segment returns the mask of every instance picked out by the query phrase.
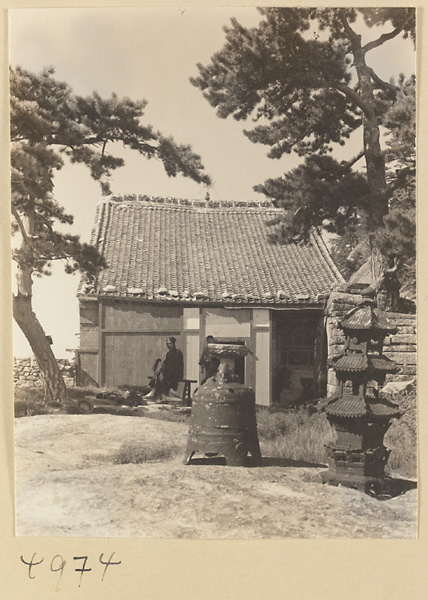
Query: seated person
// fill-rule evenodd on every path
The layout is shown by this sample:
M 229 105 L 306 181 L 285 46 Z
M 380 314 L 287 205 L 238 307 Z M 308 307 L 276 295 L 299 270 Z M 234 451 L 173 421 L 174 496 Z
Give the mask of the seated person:
M 178 382 L 183 379 L 184 366 L 183 353 L 175 347 L 176 340 L 173 336 L 166 339 L 168 351 L 165 357 L 164 361 L 156 360 L 154 367 L 155 373 L 149 384 L 153 390 L 143 398 L 148 399 L 156 398 L 161 401 L 170 394 L 170 390 L 176 391 L 178 387 Z

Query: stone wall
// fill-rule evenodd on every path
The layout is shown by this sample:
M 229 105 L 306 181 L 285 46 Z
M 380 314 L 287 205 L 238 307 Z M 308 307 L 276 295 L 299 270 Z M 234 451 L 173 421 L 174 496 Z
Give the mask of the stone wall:
M 388 375 L 386 381 L 407 381 L 416 378 L 417 370 L 417 346 L 416 323 L 416 315 L 412 314 L 394 313 L 387 313 L 388 318 L 395 324 L 398 329 L 397 333 L 386 337 L 384 341 L 383 353 L 388 358 L 396 362 L 400 369 L 399 373 L 392 375 Z
M 385 337 L 383 352 L 385 356 L 396 362 L 400 370 L 395 374 L 388 374 L 385 381 L 404 381 L 413 380 L 416 376 L 417 355 L 416 336 L 416 314 L 393 313 L 388 312 L 387 317 L 398 329 L 398 333 Z M 337 292 L 332 292 L 329 297 L 326 308 L 325 326 L 326 330 L 328 353 L 328 361 L 342 352 L 345 340 L 345 336 L 338 324 L 344 314 L 362 302 L 364 298 L 360 294 Z M 328 368 L 327 379 L 327 396 L 335 394 L 338 390 L 338 384 L 335 372 L 332 368 Z
M 14 358 L 14 387 L 42 387 L 42 382 L 37 362 L 34 357 L 30 358 Z M 58 359 L 58 363 L 66 385 L 69 387 L 74 385 L 74 371 L 75 373 L 74 365 L 70 363 L 67 359 Z

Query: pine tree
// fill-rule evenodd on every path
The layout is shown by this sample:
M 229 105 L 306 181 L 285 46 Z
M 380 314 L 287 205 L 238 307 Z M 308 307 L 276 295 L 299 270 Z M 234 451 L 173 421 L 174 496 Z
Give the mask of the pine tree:
M 33 276 L 49 275 L 53 261 L 63 261 L 66 273 L 80 271 L 91 275 L 106 264 L 93 246 L 81 242 L 78 236 L 65 233 L 57 225 L 71 224 L 73 220 L 53 194 L 55 173 L 63 167 L 65 160 L 86 165 L 93 179 L 100 183 L 103 194 L 110 193 L 109 180 L 114 170 L 124 165 L 123 159 L 108 152 L 115 143 L 120 143 L 147 158 L 156 158 L 162 161 L 168 176 L 182 175 L 201 183 L 209 183 L 199 156 L 187 145 L 181 145 L 142 122 L 146 101 L 133 101 L 128 98 L 119 99 L 115 93 L 108 99 L 101 98 L 96 92 L 87 97 L 76 96 L 67 84 L 56 79 L 51 68 L 37 75 L 17 66 L 10 73 L 11 115 L 11 162 L 12 232 L 19 240 L 13 252 L 13 259 L 17 265 L 18 292 L 13 298 L 13 316 L 28 341 L 38 363 L 43 380 L 46 400 L 64 401 L 67 396 L 67 391 L 49 342 L 32 308 L 32 292 Z
M 304 163 L 281 176 L 254 187 L 284 209 L 277 240 L 303 239 L 312 226 L 325 226 L 331 231 L 346 237 L 346 244 L 355 243 L 365 238 L 371 251 L 382 253 L 385 270 L 409 253 L 408 237 L 412 228 L 412 218 L 400 229 L 400 242 L 396 234 L 400 226 L 392 206 L 403 205 L 397 190 L 405 189 L 399 180 L 411 175 L 411 166 L 403 166 L 410 152 L 414 157 L 414 114 L 409 107 L 414 98 L 414 80 L 384 81 L 368 64 L 369 54 L 398 36 L 415 38 L 415 10 L 411 8 L 260 8 L 263 19 L 257 27 L 246 28 L 233 19 L 230 27 L 225 28 L 226 40 L 224 47 L 213 55 L 208 66 L 198 65 L 199 76 L 191 80 L 223 119 L 231 116 L 237 120 L 252 119 L 257 124 L 244 132 L 251 141 L 269 146 L 268 156 L 276 160 L 293 151 L 304 159 Z M 361 151 L 351 160 L 345 162 L 334 158 L 356 130 L 361 131 Z M 374 39 L 364 44 L 359 30 L 363 26 L 374 32 Z M 390 132 L 386 150 L 382 147 L 381 126 Z M 395 174 L 386 165 L 398 161 L 403 163 Z M 408 190 L 408 201 L 414 204 L 414 190 Z M 358 168 L 364 158 L 365 169 Z M 397 126 L 404 119 L 405 125 Z

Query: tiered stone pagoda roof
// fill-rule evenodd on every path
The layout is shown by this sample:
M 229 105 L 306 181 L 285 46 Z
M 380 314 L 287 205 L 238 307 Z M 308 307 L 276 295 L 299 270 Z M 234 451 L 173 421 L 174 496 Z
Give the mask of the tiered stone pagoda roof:
M 372 301 L 368 300 L 366 302 L 350 310 L 342 319 L 340 323 L 341 328 L 345 330 L 360 331 L 366 331 L 370 330 L 376 333 L 392 334 L 396 333 L 397 329 L 395 325 L 390 322 L 384 312 L 374 306 L 373 305 Z
M 368 349 L 368 343 L 360 344 L 360 348 L 346 349 L 342 355 L 335 358 L 332 362 L 332 366 L 339 376 L 360 385 L 362 381 L 383 381 L 387 373 L 395 373 L 399 370 L 394 362 L 381 354 Z M 384 398 L 375 397 L 359 394 L 352 395 L 344 389 L 339 397 L 332 400 L 328 405 L 326 411 L 330 417 L 343 418 L 372 418 L 387 419 L 401 415 L 397 406 Z M 374 306 L 372 301 L 366 301 L 345 314 L 340 323 L 345 333 L 349 337 L 356 335 L 358 341 L 358 332 L 365 332 L 364 338 L 366 343 L 373 337 L 383 339 L 387 334 L 396 332 L 396 328 L 390 323 L 385 314 Z
M 385 373 L 395 373 L 399 370 L 395 363 L 383 355 L 373 356 L 360 353 L 351 353 L 337 358 L 332 361 L 332 366 L 336 371 L 351 372 L 377 371 Z
M 365 398 L 357 396 L 344 396 L 331 402 L 327 407 L 326 411 L 329 416 L 347 418 L 354 418 L 371 416 L 374 417 L 397 417 L 401 414 L 398 405 L 395 404 L 384 398 L 380 399 L 372 398 Z

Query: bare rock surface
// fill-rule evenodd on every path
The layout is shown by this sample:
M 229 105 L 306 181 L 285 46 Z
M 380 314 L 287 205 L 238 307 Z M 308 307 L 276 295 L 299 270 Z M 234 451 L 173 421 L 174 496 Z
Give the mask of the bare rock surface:
M 365 538 L 411 538 L 416 536 L 417 490 L 412 489 L 397 497 L 382 501 L 351 489 L 321 485 L 320 473 L 325 467 L 300 464 L 296 461 L 264 457 L 262 467 L 231 467 L 215 464 L 183 464 L 187 432 L 187 424 L 141 418 L 103 414 L 79 415 L 58 415 L 28 417 L 16 419 L 15 435 L 17 518 L 17 536 L 121 537 L 144 538 Z M 115 464 L 114 457 L 125 443 L 139 444 L 169 443 L 177 448 L 176 454 L 167 460 L 137 464 Z

